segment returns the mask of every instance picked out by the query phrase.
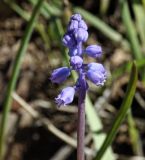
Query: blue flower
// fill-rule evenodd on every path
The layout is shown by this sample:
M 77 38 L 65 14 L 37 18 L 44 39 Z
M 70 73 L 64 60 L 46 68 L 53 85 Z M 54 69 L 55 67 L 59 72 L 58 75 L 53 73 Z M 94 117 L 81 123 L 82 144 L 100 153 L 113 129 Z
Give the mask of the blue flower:
M 78 29 L 79 23 L 77 20 L 71 20 L 69 26 L 68 24 L 68 29 L 67 27 L 68 31 L 75 31 L 73 30 Z
M 65 46 L 69 48 L 75 48 L 73 47 L 77 44 L 75 39 L 73 35 L 71 34 L 68 34 L 64 35 L 64 36 L 62 40 L 62 41 L 64 45 Z
M 84 64 L 83 59 L 83 55 L 84 53 L 91 57 L 96 58 L 100 57 L 102 54 L 102 49 L 100 46 L 96 45 L 92 45 L 88 46 L 84 51 L 83 48 L 83 43 L 87 41 L 88 37 L 88 29 L 87 25 L 83 19 L 82 18 L 80 14 L 75 14 L 71 16 L 67 29 L 67 31 L 64 36 L 62 40 L 63 44 L 69 49 L 68 55 L 70 56 L 70 68 L 66 67 L 59 68 L 55 70 L 54 71 L 51 76 L 51 81 L 55 83 L 60 83 L 66 80 L 66 79 L 70 74 L 70 70 L 74 70 L 78 73 L 78 78 L 75 85 L 72 87 L 68 87 L 62 90 L 61 92 L 55 100 L 58 105 L 58 106 L 63 105 L 70 104 L 73 100 L 75 92 L 82 93 L 79 95 L 85 99 L 85 94 L 89 86 L 88 85 L 86 79 L 87 78 L 96 85 L 100 86 L 104 85 L 107 76 L 106 71 L 102 64 L 93 62 L 88 64 Z
M 66 87 L 68 88 L 64 88 L 58 96 L 59 97 L 55 98 L 55 100 L 58 105 L 59 106 L 64 105 L 64 106 L 71 103 L 73 101 L 74 97 L 75 91 L 74 87 Z
M 102 48 L 98 45 L 91 45 L 87 47 L 84 52 L 89 56 L 95 58 L 100 57 L 102 54 Z
M 84 28 L 82 29 L 86 30 L 88 29 L 87 25 L 84 20 L 80 20 L 82 21 L 79 21 L 78 26 L 80 28 Z
M 102 64 L 93 62 L 91 63 L 89 63 L 88 66 L 87 64 L 88 70 L 99 71 L 104 74 L 106 74 L 106 71 Z
M 70 47 L 69 50 L 69 55 L 70 57 L 78 55 L 78 51 L 77 47 Z
M 102 64 L 96 63 L 91 63 L 89 64 L 88 65 L 88 70 L 86 74 L 88 79 L 92 82 L 98 86 L 103 86 L 106 80 L 106 74 L 107 76 L 106 71 L 104 68 Z
M 79 56 L 72 56 L 70 59 L 70 65 L 71 65 L 73 69 L 77 70 L 77 69 L 81 68 L 81 67 L 83 63 L 83 59 Z
M 74 35 L 77 42 L 85 42 L 88 38 L 88 32 L 82 28 L 77 28 L 79 29 L 75 30 Z
M 51 74 L 51 78 L 50 78 L 53 83 L 61 83 L 65 81 L 70 74 L 70 69 L 66 67 L 62 67 L 60 68 L 59 68 L 53 71 L 52 76 Z
M 71 19 L 79 21 L 82 19 L 82 16 L 79 14 L 75 14 L 71 16 L 70 20 L 73 20 Z

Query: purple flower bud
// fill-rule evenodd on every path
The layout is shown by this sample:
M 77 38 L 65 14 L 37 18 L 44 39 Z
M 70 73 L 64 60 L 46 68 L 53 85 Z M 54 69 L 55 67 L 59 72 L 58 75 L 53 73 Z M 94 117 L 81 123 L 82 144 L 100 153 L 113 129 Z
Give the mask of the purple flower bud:
M 73 47 L 76 43 L 75 39 L 74 39 L 73 35 L 69 34 L 71 35 L 68 34 L 64 35 L 64 36 L 62 40 L 63 44 L 67 47 Z
M 89 71 L 88 69 L 86 76 L 87 74 L 88 79 L 98 86 L 100 86 L 104 85 L 104 84 L 106 80 L 106 71 L 103 66 L 102 64 L 96 63 L 92 63 L 88 64 Z
M 87 25 L 84 20 L 81 20 L 78 25 L 79 28 L 84 28 L 82 29 L 86 30 L 88 29 Z
M 74 31 L 72 30 L 78 29 L 78 24 L 79 24 L 77 20 L 71 20 L 68 26 L 68 31 Z
M 79 56 L 72 56 L 70 59 L 70 65 L 71 65 L 73 69 L 77 69 L 81 68 L 81 67 L 83 63 L 83 59 Z
M 73 100 L 74 99 L 75 89 L 72 87 L 68 87 L 64 89 L 63 89 L 60 94 L 59 94 L 57 98 L 55 98 L 56 102 L 58 105 L 59 106 L 64 105 L 65 107 L 66 104 L 70 104 Z
M 74 35 L 77 42 L 85 42 L 87 40 L 88 36 L 88 32 L 85 30 L 81 28 L 80 28 L 76 30 L 75 29 Z
M 99 71 L 104 74 L 106 74 L 106 71 L 102 64 L 93 62 L 91 63 L 90 63 L 86 66 L 88 66 L 88 70 Z
M 53 83 L 61 83 L 67 79 L 67 78 L 70 74 L 70 69 L 66 67 L 63 67 L 59 68 L 53 71 L 53 74 L 52 72 L 51 78 L 50 78 Z
M 76 47 L 73 47 L 69 48 L 69 55 L 70 57 L 75 56 L 78 54 L 78 49 Z
M 72 19 L 75 20 L 80 21 L 82 18 L 80 14 L 75 14 L 71 16 L 71 21 Z
M 96 57 L 100 57 L 102 53 L 102 48 L 100 46 L 96 45 L 92 45 L 88 46 L 85 50 L 86 54 L 91 57 L 96 58 Z

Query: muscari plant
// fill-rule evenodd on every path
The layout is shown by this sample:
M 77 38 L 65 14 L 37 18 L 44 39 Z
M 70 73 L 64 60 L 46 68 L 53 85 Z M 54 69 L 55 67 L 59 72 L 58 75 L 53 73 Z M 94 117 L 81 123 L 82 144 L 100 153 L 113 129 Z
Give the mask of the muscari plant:
M 85 54 L 91 57 L 96 58 L 100 58 L 102 54 L 102 48 L 98 45 L 90 45 L 84 49 L 83 47 L 83 43 L 87 41 L 88 37 L 88 28 L 85 22 L 82 18 L 80 14 L 75 14 L 71 16 L 67 29 L 67 31 L 63 37 L 62 41 L 63 43 L 69 50 L 68 54 L 70 58 L 70 67 L 62 67 L 57 69 L 52 72 L 51 78 L 50 78 L 53 83 L 57 83 L 59 84 L 65 81 L 69 75 L 70 75 L 72 70 L 76 71 L 78 75 L 78 78 L 74 86 L 69 86 L 63 89 L 56 99 L 55 100 L 58 106 L 59 107 L 63 105 L 64 106 L 71 103 L 73 101 L 75 93 L 78 93 L 78 120 L 77 139 L 77 160 L 84 160 L 84 147 L 85 125 L 85 101 L 86 93 L 89 87 L 87 82 L 86 79 L 88 79 L 96 85 L 99 86 L 103 86 L 106 79 L 107 73 L 105 69 L 102 64 L 93 62 L 88 64 L 84 63 L 83 57 L 84 55 Z

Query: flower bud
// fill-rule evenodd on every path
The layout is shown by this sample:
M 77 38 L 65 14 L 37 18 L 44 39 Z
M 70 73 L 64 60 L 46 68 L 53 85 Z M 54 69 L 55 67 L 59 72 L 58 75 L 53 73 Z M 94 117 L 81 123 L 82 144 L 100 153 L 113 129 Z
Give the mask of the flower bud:
M 73 47 L 69 48 L 69 56 L 71 57 L 77 55 L 78 51 L 77 48 Z
M 86 66 L 88 66 L 88 70 L 92 70 L 97 72 L 98 71 L 99 71 L 104 74 L 106 73 L 106 71 L 102 64 L 93 62 L 91 63 L 90 63 Z
M 60 68 L 59 68 L 53 71 L 53 72 L 50 79 L 53 83 L 61 83 L 65 81 L 70 74 L 70 69 L 66 67 L 62 67 Z
M 83 59 L 79 56 L 72 56 L 70 59 L 70 65 L 71 65 L 73 69 L 78 69 L 82 66 L 83 62 Z
M 78 24 L 79 24 L 77 20 L 71 20 L 68 26 L 68 31 L 75 31 L 73 30 L 78 29 Z
M 73 47 L 76 43 L 75 39 L 74 39 L 73 35 L 69 34 L 71 35 L 68 34 L 64 35 L 63 39 L 62 40 L 62 41 L 64 45 L 64 46 L 69 47 Z
M 88 29 L 87 25 L 84 20 L 80 20 L 82 21 L 79 21 L 78 26 L 80 28 L 84 28 L 82 29 L 86 30 Z
M 102 53 L 102 48 L 100 46 L 96 45 L 92 45 L 88 46 L 85 50 L 85 53 L 89 56 L 95 58 L 100 57 Z
M 80 21 L 82 18 L 80 14 L 75 14 L 71 16 L 71 20 L 75 20 Z
M 55 98 L 56 102 L 60 108 L 61 104 L 62 105 L 66 106 L 64 105 L 69 104 L 73 101 L 74 98 L 75 90 L 73 87 L 68 87 L 64 89 L 63 89 L 60 94 L 59 94 L 57 98 Z
M 106 71 L 103 66 L 104 65 L 102 65 L 98 63 L 90 63 L 89 65 L 88 63 L 88 68 L 89 68 L 86 74 L 89 80 L 91 81 L 98 86 L 100 86 L 104 85 L 104 83 L 106 80 Z
M 77 42 L 85 42 L 87 40 L 88 36 L 88 32 L 85 30 L 81 28 L 80 28 L 78 29 L 74 32 L 74 35 Z

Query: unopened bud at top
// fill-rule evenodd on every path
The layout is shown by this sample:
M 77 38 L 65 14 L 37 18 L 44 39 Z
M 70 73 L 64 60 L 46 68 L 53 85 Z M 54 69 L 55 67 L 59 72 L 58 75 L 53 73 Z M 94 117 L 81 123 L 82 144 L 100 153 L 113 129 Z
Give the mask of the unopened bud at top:
M 76 13 L 77 14 L 72 15 L 70 19 L 72 20 L 76 20 L 79 21 L 83 18 L 82 17 L 81 15 Z

